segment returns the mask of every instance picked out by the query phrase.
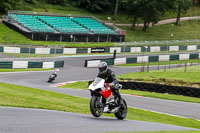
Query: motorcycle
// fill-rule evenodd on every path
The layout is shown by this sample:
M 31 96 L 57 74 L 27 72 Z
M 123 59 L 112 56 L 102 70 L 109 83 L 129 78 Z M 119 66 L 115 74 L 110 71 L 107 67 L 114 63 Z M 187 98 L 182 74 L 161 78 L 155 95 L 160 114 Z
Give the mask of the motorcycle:
M 121 120 L 125 119 L 125 118 L 127 114 L 127 105 L 125 100 L 123 98 L 120 105 L 118 105 L 118 100 L 119 100 L 117 96 L 112 92 L 112 88 L 109 85 L 109 83 L 105 83 L 105 80 L 101 78 L 98 77 L 89 85 L 88 90 L 90 90 L 91 94 L 90 106 L 90 110 L 93 116 L 95 117 L 99 117 L 103 114 L 101 113 L 114 113 L 115 117 Z M 123 86 L 119 84 L 119 89 L 123 88 L 121 87 Z
M 51 74 L 49 77 L 48 81 L 46 82 L 50 82 L 49 83 L 53 81 L 54 81 L 57 76 L 57 74 Z

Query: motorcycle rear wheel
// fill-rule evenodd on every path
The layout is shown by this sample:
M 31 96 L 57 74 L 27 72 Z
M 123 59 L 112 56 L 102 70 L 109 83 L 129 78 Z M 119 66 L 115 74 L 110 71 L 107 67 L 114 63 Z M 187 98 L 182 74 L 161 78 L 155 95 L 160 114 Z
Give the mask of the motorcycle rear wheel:
M 123 107 L 120 107 L 118 111 L 119 112 L 114 113 L 116 117 L 117 118 L 121 120 L 125 119 L 125 118 L 127 115 L 128 110 L 127 109 L 127 105 L 125 100 L 123 99 L 122 98 L 123 102 Z
M 97 104 L 98 100 L 97 102 L 98 98 L 97 96 L 92 96 L 91 100 L 90 101 L 90 110 L 93 116 L 96 117 L 100 117 L 103 112 L 104 106 L 103 108 L 103 104 L 102 103 L 102 107 L 97 107 L 98 105 L 97 106 L 98 102 Z

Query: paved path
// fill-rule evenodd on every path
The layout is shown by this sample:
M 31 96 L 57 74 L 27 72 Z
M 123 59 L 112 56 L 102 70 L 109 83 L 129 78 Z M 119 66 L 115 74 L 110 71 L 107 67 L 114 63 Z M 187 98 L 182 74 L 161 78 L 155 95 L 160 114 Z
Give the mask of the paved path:
M 158 21 L 158 23 L 154 25 L 161 25 L 171 23 L 175 23 L 176 22 L 176 18 L 171 18 L 173 19 L 169 19 Z M 181 17 L 180 20 L 181 21 L 193 20 L 197 20 L 200 19 L 200 16 L 195 16 L 191 17 Z M 115 24 L 118 26 L 132 26 L 132 24 Z M 143 27 L 143 24 L 138 24 L 135 26 Z M 152 24 L 149 25 L 152 26 Z

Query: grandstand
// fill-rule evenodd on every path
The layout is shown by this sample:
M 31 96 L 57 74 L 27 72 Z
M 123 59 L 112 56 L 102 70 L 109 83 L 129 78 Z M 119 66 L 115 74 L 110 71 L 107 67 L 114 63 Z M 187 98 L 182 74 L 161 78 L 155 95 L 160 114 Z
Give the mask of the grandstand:
M 78 42 L 121 42 L 125 41 L 125 32 L 116 27 L 112 25 L 109 25 L 93 17 L 79 16 L 64 15 L 40 13 L 33 12 L 15 11 L 10 11 L 9 10 L 7 19 L 4 19 L 3 22 L 5 24 L 11 28 L 19 32 L 27 37 L 32 40 L 49 41 L 55 41 Z

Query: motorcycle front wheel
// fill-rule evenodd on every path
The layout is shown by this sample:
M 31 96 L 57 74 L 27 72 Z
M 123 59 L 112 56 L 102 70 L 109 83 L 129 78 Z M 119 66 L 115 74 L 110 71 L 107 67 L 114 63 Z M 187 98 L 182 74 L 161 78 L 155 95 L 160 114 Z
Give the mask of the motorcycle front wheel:
M 90 101 L 90 110 L 93 116 L 96 117 L 100 117 L 103 112 L 104 108 L 102 103 L 99 102 L 101 101 L 98 101 L 100 98 L 96 96 L 92 96 L 91 100 Z
M 125 119 L 125 118 L 127 115 L 127 105 L 125 100 L 123 99 L 122 98 L 123 102 L 123 105 L 120 105 L 120 107 L 118 111 L 118 112 L 115 113 L 116 118 L 120 119 L 121 120 Z

